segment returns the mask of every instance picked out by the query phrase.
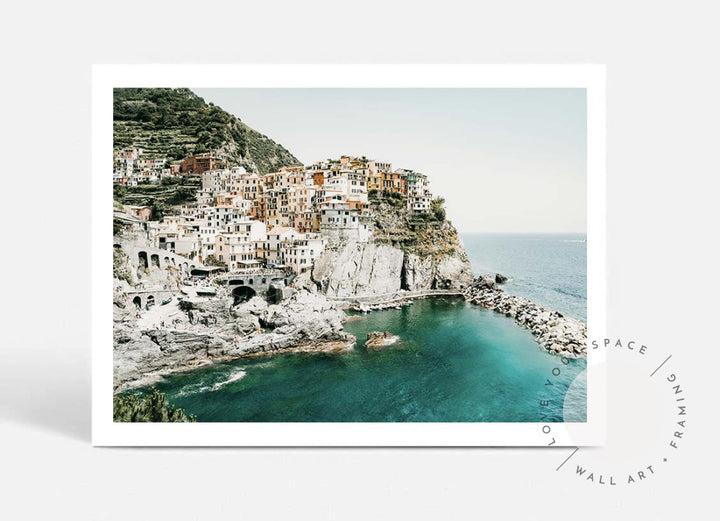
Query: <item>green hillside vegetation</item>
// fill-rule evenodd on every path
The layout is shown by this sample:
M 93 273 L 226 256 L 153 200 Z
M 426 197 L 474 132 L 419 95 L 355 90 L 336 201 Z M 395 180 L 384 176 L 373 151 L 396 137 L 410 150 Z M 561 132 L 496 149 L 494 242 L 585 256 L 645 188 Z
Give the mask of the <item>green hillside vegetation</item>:
M 431 207 L 428 213 L 417 215 L 411 215 L 406 208 L 406 197 L 395 192 L 371 190 L 368 195 L 373 215 L 373 236 L 376 243 L 389 244 L 404 251 L 422 256 L 437 256 L 453 254 L 460 244 L 457 232 L 450 222 L 446 220 L 446 214 L 444 206 L 445 200 L 439 196 L 431 201 Z
M 128 205 L 143 206 L 151 206 L 153 211 L 153 220 L 160 220 L 174 206 L 196 201 L 196 192 L 201 186 L 201 177 L 197 175 L 182 176 L 165 178 L 160 185 L 154 184 L 139 184 L 133 187 L 115 184 L 113 193 L 115 202 Z
M 152 389 L 152 392 L 142 397 L 130 394 L 126 395 L 115 395 L 113 399 L 113 420 L 116 422 L 195 422 L 197 418 L 193 415 L 187 415 L 184 410 L 169 404 L 167 396 L 156 389 Z
M 239 119 L 211 103 L 206 102 L 188 89 L 144 88 L 119 88 L 114 90 L 114 148 L 118 150 L 133 145 L 144 149 L 146 156 L 151 158 L 166 157 L 175 162 L 195 153 L 212 152 L 227 155 L 230 163 L 244 166 L 248 170 L 263 174 L 276 171 L 283 166 L 300 165 L 299 161 L 289 151 L 266 136 L 249 127 Z

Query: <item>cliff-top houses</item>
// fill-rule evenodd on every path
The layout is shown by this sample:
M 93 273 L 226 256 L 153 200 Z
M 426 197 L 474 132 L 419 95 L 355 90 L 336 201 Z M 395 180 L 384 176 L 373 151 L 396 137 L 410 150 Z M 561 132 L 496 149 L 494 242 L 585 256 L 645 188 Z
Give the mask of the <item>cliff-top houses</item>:
M 151 220 L 151 208 L 126 206 L 127 212 L 147 222 L 149 235 L 154 247 L 167 250 L 205 264 L 222 266 L 232 271 L 247 269 L 261 265 L 287 268 L 299 274 L 308 271 L 327 246 L 342 240 L 366 242 L 372 237 L 372 217 L 368 199 L 375 192 L 389 192 L 401 195 L 410 214 L 422 214 L 430 211 L 431 196 L 427 175 L 402 168 L 393 170 L 392 163 L 351 156 L 318 162 L 304 167 L 283 167 L 279 171 L 261 175 L 247 171 L 241 166 L 219 169 L 216 158 L 209 153 L 186 158 L 178 165 L 170 165 L 165 159 L 145 158 L 142 149 L 131 147 L 115 152 L 113 176 L 115 183 L 133 186 L 142 183 L 161 183 L 164 177 L 192 173 L 201 176 L 202 186 L 197 189 L 195 202 L 177 207 L 174 215 L 167 215 L 159 222 Z

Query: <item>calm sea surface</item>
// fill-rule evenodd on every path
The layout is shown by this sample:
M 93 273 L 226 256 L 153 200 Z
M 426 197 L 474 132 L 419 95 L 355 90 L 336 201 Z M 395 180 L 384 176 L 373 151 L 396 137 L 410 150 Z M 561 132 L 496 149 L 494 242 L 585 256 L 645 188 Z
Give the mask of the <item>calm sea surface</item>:
M 586 236 L 581 234 L 465 234 L 462 238 L 475 273 L 501 273 L 510 279 L 502 286 L 509 293 L 525 297 L 551 310 L 556 310 L 583 321 L 587 320 Z
M 542 413 L 550 416 L 543 421 L 584 421 L 586 406 L 584 378 L 585 360 L 572 360 L 564 367 L 559 358 L 541 351 L 530 332 L 502 315 L 470 305 L 459 298 L 436 298 L 417 301 L 402 309 L 373 312 L 348 322 L 345 329 L 359 337 L 355 350 L 346 354 L 296 354 L 221 363 L 169 377 L 156 386 L 175 404 L 196 415 L 199 421 L 293 422 L 297 421 L 482 422 L 538 422 Z M 553 235 L 467 235 L 462 237 L 476 273 L 500 272 L 510 277 L 506 290 L 584 320 L 585 314 L 585 236 Z M 361 347 L 368 331 L 389 330 L 403 339 L 398 345 L 368 352 Z M 550 407 L 540 410 L 539 400 L 550 400 Z M 559 377 L 552 376 L 553 367 L 562 369 Z M 570 393 L 567 388 L 579 376 Z M 544 385 L 549 377 L 555 385 Z

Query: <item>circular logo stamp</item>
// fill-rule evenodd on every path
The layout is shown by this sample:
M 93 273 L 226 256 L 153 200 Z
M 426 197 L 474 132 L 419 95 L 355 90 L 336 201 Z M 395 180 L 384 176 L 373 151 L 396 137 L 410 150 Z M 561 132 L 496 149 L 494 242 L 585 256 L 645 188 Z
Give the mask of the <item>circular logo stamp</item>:
M 685 442 L 689 410 L 685 385 L 675 368 L 672 353 L 656 354 L 645 344 L 631 340 L 605 338 L 590 342 L 588 350 L 606 350 L 605 363 L 589 367 L 589 371 L 605 369 L 607 390 L 604 403 L 606 411 L 606 443 L 599 447 L 578 446 L 568 449 L 555 464 L 554 472 L 561 478 L 593 485 L 612 487 L 635 486 L 657 479 L 665 472 Z M 586 421 L 577 409 L 577 397 L 586 391 L 587 379 L 587 368 L 573 380 L 565 393 L 563 413 L 563 424 L 572 435 L 572 423 Z M 546 385 L 562 384 L 563 367 L 570 362 L 566 359 L 561 359 L 548 377 Z M 549 448 L 556 444 L 552 429 L 558 424 L 549 421 L 540 425 Z M 549 402 L 546 392 L 540 399 L 541 419 Z

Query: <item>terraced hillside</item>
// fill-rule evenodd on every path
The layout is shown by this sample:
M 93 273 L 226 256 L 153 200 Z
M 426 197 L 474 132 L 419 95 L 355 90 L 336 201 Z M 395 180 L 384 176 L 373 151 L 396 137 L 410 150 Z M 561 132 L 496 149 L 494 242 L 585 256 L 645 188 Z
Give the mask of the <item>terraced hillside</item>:
M 153 207 L 153 219 L 159 220 L 168 212 L 173 213 L 173 206 L 195 201 L 196 199 L 195 193 L 201 185 L 201 176 L 191 174 L 185 176 L 165 179 L 161 185 L 146 184 L 130 187 L 118 184 L 114 185 L 113 194 L 115 203 L 122 204 Z
M 300 165 L 299 161 L 285 148 L 268 137 L 249 127 L 238 118 L 216 106 L 208 103 L 188 89 L 146 88 L 120 88 L 114 90 L 114 146 L 116 150 L 133 145 L 143 148 L 147 157 L 166 157 L 175 162 L 195 153 L 214 152 L 228 158 L 228 163 L 243 165 L 248 170 L 262 174 L 274 171 L 283 166 Z

